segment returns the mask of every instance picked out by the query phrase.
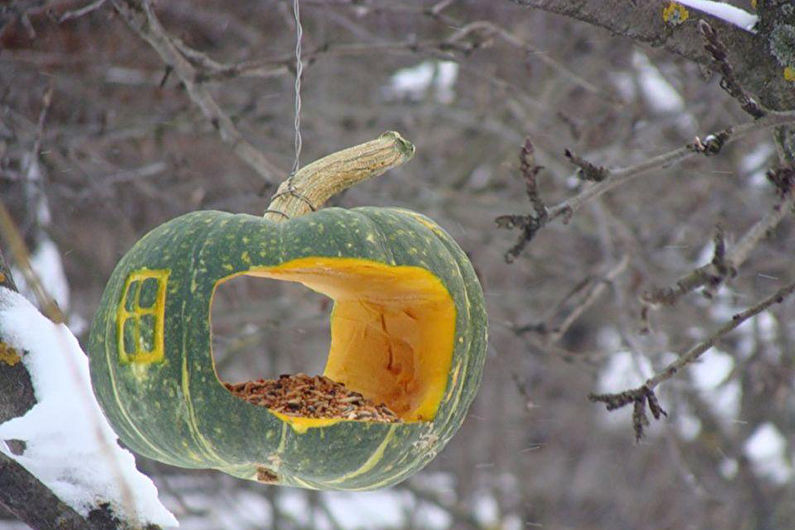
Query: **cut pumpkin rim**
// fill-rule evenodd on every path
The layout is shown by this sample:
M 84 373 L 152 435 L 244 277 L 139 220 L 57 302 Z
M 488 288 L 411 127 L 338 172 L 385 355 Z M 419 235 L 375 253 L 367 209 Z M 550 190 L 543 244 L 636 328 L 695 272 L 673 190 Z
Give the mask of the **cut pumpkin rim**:
M 418 266 L 391 265 L 368 259 L 340 257 L 308 257 L 291 260 L 274 266 L 250 268 L 219 279 L 215 284 L 211 304 L 218 286 L 236 277 L 245 275 L 299 283 L 332 299 L 334 303 L 330 318 L 331 343 L 323 375 L 378 403 L 384 403 L 405 423 L 428 422 L 434 419 L 446 390 L 455 347 L 456 319 L 455 301 L 440 279 L 429 270 Z M 301 434 L 309 428 L 329 426 L 339 422 L 371 422 L 367 420 L 339 418 L 314 418 L 284 414 L 265 408 Z

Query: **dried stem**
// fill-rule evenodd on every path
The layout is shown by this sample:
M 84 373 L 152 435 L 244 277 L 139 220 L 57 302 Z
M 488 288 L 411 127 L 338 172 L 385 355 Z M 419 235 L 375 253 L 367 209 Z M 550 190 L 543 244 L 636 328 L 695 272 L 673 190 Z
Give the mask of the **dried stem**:
M 331 154 L 304 167 L 284 181 L 273 196 L 264 216 L 267 219 L 278 222 L 309 213 L 319 208 L 332 196 L 362 181 L 379 175 L 410 160 L 414 153 L 414 145 L 394 130 L 384 133 L 374 140 Z
M 196 69 L 181 51 L 173 39 L 162 26 L 155 14 L 150 0 L 113 0 L 114 7 L 131 28 L 157 52 L 168 67 L 172 68 L 183 84 L 190 98 L 201 110 L 205 116 L 219 133 L 223 141 L 230 145 L 234 153 L 246 163 L 267 182 L 275 183 L 284 172 L 269 160 L 261 151 L 246 140 L 227 115 L 222 110 L 204 85 L 197 81 L 199 77 Z
M 713 335 L 693 347 L 652 377 L 639 387 L 618 393 L 602 394 L 592 394 L 588 396 L 591 401 L 605 403 L 608 410 L 621 408 L 631 403 L 634 404 L 633 420 L 637 440 L 643 436 L 643 428 L 648 422 L 645 413 L 646 403 L 656 419 L 667 413 L 660 407 L 653 390 L 663 382 L 670 379 L 685 367 L 695 361 L 704 353 L 715 345 L 719 339 L 738 327 L 744 322 L 775 304 L 780 303 L 788 296 L 795 292 L 795 281 L 777 291 L 767 298 L 750 308 L 733 316 L 731 320 L 718 329 Z

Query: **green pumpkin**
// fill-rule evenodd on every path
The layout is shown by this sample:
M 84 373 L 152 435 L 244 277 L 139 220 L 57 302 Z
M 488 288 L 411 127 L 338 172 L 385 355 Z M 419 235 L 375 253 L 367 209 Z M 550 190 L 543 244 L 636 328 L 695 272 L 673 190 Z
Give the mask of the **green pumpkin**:
M 393 485 L 418 471 L 441 450 L 461 424 L 478 388 L 485 356 L 487 323 L 482 291 L 467 256 L 446 232 L 425 216 L 406 210 L 387 208 L 327 209 L 278 223 L 250 215 L 208 211 L 190 213 L 159 226 L 142 238 L 119 262 L 108 283 L 91 329 L 89 346 L 92 381 L 97 398 L 122 441 L 134 451 L 153 459 L 181 467 L 217 469 L 242 478 L 317 489 L 364 490 Z M 210 312 L 215 289 L 222 282 L 243 274 L 301 283 L 335 300 L 330 320 L 332 340 L 324 375 L 378 402 L 384 402 L 404 420 L 400 423 L 381 423 L 356 420 L 304 418 L 284 415 L 246 402 L 230 393 L 216 375 L 212 352 Z

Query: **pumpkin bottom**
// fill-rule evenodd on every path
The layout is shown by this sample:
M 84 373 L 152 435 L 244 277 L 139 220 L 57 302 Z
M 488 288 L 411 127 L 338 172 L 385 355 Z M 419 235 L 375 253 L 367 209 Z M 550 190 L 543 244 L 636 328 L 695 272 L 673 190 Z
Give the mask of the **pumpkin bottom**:
M 383 403 L 405 422 L 428 421 L 433 419 L 443 396 L 453 356 L 456 311 L 453 299 L 440 280 L 428 270 L 411 266 L 393 266 L 365 259 L 313 257 L 294 260 L 272 267 L 259 267 L 221 279 L 215 286 L 241 274 L 300 283 L 335 300 L 330 320 L 331 344 L 323 375 L 377 403 Z M 336 418 L 315 418 L 278 414 L 297 430 L 328 425 L 343 420 Z

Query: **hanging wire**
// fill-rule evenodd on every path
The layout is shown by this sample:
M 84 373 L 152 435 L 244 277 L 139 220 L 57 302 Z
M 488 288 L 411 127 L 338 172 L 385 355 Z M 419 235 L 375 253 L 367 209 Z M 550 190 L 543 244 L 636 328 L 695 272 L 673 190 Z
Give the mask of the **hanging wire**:
M 293 0 L 293 11 L 296 29 L 296 43 L 295 50 L 296 66 L 294 90 L 294 99 L 295 103 L 294 110 L 294 142 L 295 156 L 293 165 L 291 171 L 291 177 L 299 169 L 300 163 L 300 156 L 302 148 L 301 121 L 301 109 L 302 105 L 301 96 L 301 84 L 303 67 L 301 58 L 302 54 L 302 39 L 303 31 L 300 19 L 300 11 L 299 0 Z

